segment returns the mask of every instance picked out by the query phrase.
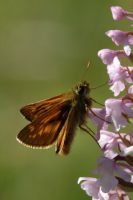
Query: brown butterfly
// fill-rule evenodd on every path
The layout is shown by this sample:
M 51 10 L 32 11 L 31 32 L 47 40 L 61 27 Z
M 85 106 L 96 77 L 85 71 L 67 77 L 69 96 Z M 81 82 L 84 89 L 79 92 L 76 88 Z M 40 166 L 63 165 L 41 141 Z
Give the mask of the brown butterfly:
M 16 139 L 21 143 L 29 147 L 36 148 L 48 148 L 56 142 L 56 153 L 65 155 L 69 153 L 71 144 L 75 135 L 76 127 L 80 127 L 83 131 L 90 132 L 85 128 L 86 122 L 86 117 L 89 109 L 91 109 L 92 103 L 92 98 L 89 97 L 90 89 L 89 85 L 86 81 L 82 81 L 74 87 L 70 92 L 66 93 L 47 99 L 43 100 L 39 102 L 24 106 L 20 111 L 30 122 L 26 127 L 21 130 Z

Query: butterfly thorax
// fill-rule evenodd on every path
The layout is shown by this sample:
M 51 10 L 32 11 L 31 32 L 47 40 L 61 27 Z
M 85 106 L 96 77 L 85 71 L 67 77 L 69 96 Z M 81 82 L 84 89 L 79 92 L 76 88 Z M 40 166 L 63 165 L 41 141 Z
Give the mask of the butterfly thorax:
M 72 101 L 73 108 L 74 106 L 77 111 L 77 119 L 79 124 L 83 124 L 85 121 L 85 117 L 87 113 L 89 107 L 90 109 L 92 102 L 92 101 L 90 97 L 89 96 L 90 90 L 88 82 L 84 81 L 83 81 L 81 82 L 75 86 L 74 91 L 73 89 L 74 94 L 73 103 Z
M 88 82 L 84 81 L 81 81 L 80 83 L 76 85 L 73 91 L 74 93 L 74 99 L 77 103 L 78 101 L 79 106 L 80 104 L 84 105 L 82 104 L 86 105 L 87 103 L 87 106 L 91 106 L 91 98 L 89 96 L 90 90 Z

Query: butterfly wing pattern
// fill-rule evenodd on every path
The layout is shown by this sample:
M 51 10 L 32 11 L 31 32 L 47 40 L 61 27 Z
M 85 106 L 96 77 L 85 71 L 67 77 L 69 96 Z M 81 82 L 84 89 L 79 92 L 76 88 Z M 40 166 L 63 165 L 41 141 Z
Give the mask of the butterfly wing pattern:
M 21 112 L 31 123 L 21 130 L 17 137 L 18 141 L 26 146 L 34 148 L 47 148 L 51 146 L 56 140 L 58 140 L 56 153 L 63 154 L 67 154 L 67 151 L 65 151 L 65 146 L 68 145 L 67 135 L 70 135 L 71 127 L 72 126 L 68 127 L 68 121 L 70 121 L 70 118 L 72 114 L 72 108 L 71 104 L 72 102 L 72 98 L 68 94 L 66 99 L 66 94 L 64 94 L 48 99 L 32 104 L 26 106 L 21 109 Z M 64 151 L 63 149 L 64 146 Z

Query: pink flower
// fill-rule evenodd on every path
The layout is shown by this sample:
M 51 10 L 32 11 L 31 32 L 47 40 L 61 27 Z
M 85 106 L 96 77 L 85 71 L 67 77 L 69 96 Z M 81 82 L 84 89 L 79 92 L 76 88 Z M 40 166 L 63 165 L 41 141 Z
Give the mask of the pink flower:
M 133 109 L 129 107 L 129 104 L 128 104 L 124 101 L 120 99 L 109 99 L 105 101 L 106 113 L 106 115 L 111 117 L 113 123 L 116 130 L 119 131 L 121 127 L 125 127 L 128 123 L 128 118 L 133 117 Z M 133 105 L 132 101 L 131 104 L 132 105 Z
M 99 191 L 100 187 L 97 179 L 96 178 L 84 177 L 80 177 L 78 180 L 78 184 L 81 184 L 81 188 L 86 191 L 86 193 L 90 196 L 91 196 L 96 199 L 100 198 L 99 197 Z
M 105 108 L 99 109 L 101 108 L 93 108 L 91 109 L 92 111 L 93 112 L 89 111 L 89 119 L 90 117 L 92 121 L 96 126 L 97 128 L 96 137 L 98 141 L 100 137 L 100 130 L 103 129 L 101 130 L 106 130 L 108 127 L 108 122 L 110 122 L 109 118 L 106 118 L 106 112 Z
M 99 182 L 99 180 L 95 178 L 87 177 L 80 177 L 78 180 L 78 184 L 81 184 L 81 188 L 86 191 L 87 195 L 92 196 L 92 200 L 114 200 L 114 197 L 118 197 L 118 196 L 120 197 L 117 192 L 117 190 L 115 191 L 111 191 L 108 193 L 104 193 L 101 189 Z M 121 199 L 124 200 L 129 200 L 127 199 Z
M 131 85 L 128 89 L 128 93 L 133 95 L 133 85 Z
M 79 183 L 81 184 L 81 188 L 86 191 L 87 194 L 92 197 L 93 200 L 114 200 L 113 198 L 118 196 L 120 197 L 118 192 L 119 190 L 119 180 L 122 180 L 122 178 L 125 178 L 126 181 L 130 181 L 131 179 L 131 175 L 124 171 L 122 167 L 119 165 L 113 160 L 109 159 L 105 157 L 101 157 L 98 162 L 98 167 L 97 165 L 96 173 L 100 173 L 101 177 L 101 178 L 98 179 L 89 177 L 80 177 L 78 180 L 78 185 Z M 117 174 L 120 178 L 118 179 L 116 178 L 114 174 Z M 121 190 L 122 195 L 125 192 Z M 127 195 L 126 196 L 127 198 Z
M 98 142 L 100 145 L 103 151 L 105 156 L 111 159 L 112 159 L 118 155 L 119 149 L 119 144 L 122 142 L 121 139 L 120 139 L 118 134 L 111 132 L 103 130 L 101 130 L 100 133 L 100 138 Z
M 118 30 L 110 30 L 106 32 L 106 35 L 111 38 L 114 43 L 119 46 L 120 45 L 124 45 L 124 49 L 127 56 L 129 56 L 131 53 L 131 49 L 129 45 L 132 45 L 133 43 L 133 32 L 131 31 L 126 32 Z
M 118 96 L 120 92 L 124 90 L 125 88 L 125 83 L 124 85 L 123 80 L 125 76 L 125 72 L 121 66 L 120 67 L 120 63 L 118 59 L 117 60 L 117 56 L 114 60 L 114 62 L 110 65 L 107 66 L 107 70 L 109 75 L 110 81 L 110 86 L 111 84 L 110 91 L 111 89 L 114 93 L 114 96 Z
M 106 193 L 110 191 L 111 190 L 115 189 L 116 185 L 117 187 L 119 182 L 118 180 L 116 176 L 117 176 L 127 182 L 130 182 L 132 179 L 131 171 L 129 170 L 128 165 L 124 165 L 118 162 L 118 164 L 115 160 L 102 156 L 104 157 L 99 158 L 97 165 L 97 167 L 95 171 L 96 174 L 100 174 L 102 176 L 99 179 L 99 183 L 102 191 Z
M 121 189 L 118 187 L 115 188 L 115 190 L 111 190 L 107 193 L 104 193 L 101 189 L 100 185 L 99 184 L 99 180 L 95 178 L 87 177 L 80 177 L 78 180 L 78 184 L 81 184 L 81 188 L 87 193 L 87 195 L 92 197 L 92 200 L 121 200 L 119 199 L 124 200 L 130 200 L 126 193 Z
M 130 200 L 126 193 L 124 192 L 126 191 L 124 191 L 118 187 L 116 190 L 113 190 L 109 192 L 109 196 L 108 200 L 121 200 L 119 199 L 124 200 Z
M 113 159 L 117 156 L 119 155 L 121 156 L 125 154 L 126 156 L 126 149 L 128 148 L 127 144 L 133 145 L 133 141 L 131 141 L 131 139 L 129 135 L 122 133 L 114 133 L 109 131 L 103 130 L 101 130 L 100 133 L 100 138 L 98 142 L 102 149 L 104 153 L 105 157 L 112 159 Z
M 133 153 L 133 145 L 131 146 L 130 146 L 126 148 L 124 148 L 120 155 L 123 156 L 132 155 Z
M 129 83 L 133 83 L 133 78 L 132 80 L 133 72 L 133 68 L 131 67 L 122 67 L 120 64 L 119 60 L 115 56 L 114 62 L 110 65 L 107 66 L 107 70 L 109 75 L 110 81 L 110 86 L 111 84 L 110 91 L 111 89 L 114 93 L 114 96 L 118 96 L 120 92 L 124 90 L 125 88 L 125 81 L 127 81 Z
M 99 178 L 99 183 L 101 187 L 101 190 L 105 193 L 106 193 L 113 189 L 118 185 L 118 181 L 113 174 L 115 169 L 115 164 L 114 160 L 108 159 L 110 158 L 102 157 L 98 159 L 97 167 L 95 171 L 95 173 L 100 174 L 101 176 L 100 180 Z
M 112 6 L 111 9 L 112 15 L 114 20 L 121 20 L 127 18 L 131 20 L 133 20 L 133 13 L 129 12 L 118 6 Z
M 121 50 L 117 51 L 108 49 L 103 49 L 99 51 L 98 52 L 98 56 L 100 57 L 104 64 L 108 65 L 112 64 L 115 57 L 126 57 L 126 56 L 125 52 Z

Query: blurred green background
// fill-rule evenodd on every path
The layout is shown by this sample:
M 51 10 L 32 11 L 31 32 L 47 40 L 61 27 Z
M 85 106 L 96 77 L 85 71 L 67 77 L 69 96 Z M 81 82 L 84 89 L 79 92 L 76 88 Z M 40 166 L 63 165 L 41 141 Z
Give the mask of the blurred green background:
M 21 0 L 1 0 L 0 3 L 0 103 L 0 125 L 1 129 L 0 156 L 0 200 L 42 200 L 46 199 L 51 200 L 61 199 L 66 200 L 74 200 L 72 199 L 84 200 L 89 198 L 77 183 L 78 177 L 83 176 L 92 176 L 92 171 L 96 165 L 96 160 L 100 153 L 97 146 L 88 135 L 78 130 L 69 156 L 63 157 L 55 155 L 54 147 L 48 150 L 35 150 L 29 149 L 19 144 L 15 139 L 17 134 L 28 122 L 19 114 L 19 109 L 24 105 L 65 92 L 71 89 L 73 85 L 83 78 L 90 82 L 91 86 L 94 87 L 107 81 L 106 68 L 97 56 L 97 51 L 103 48 L 116 48 L 108 38 L 103 33 L 109 29 L 122 28 L 124 31 L 128 29 L 126 21 L 120 22 L 114 22 L 111 17 L 110 8 L 111 5 L 120 5 L 127 9 L 132 10 L 132 6 L 130 1 L 125 1 L 107 0 L 101 1 L 95 0 L 91 1 L 87 0 L 81 1 L 76 0 L 72 1 L 59 0 L 55 1 L 37 0 L 39 1 Z M 103 87 L 91 92 L 91 96 L 100 102 L 104 102 L 106 98 L 112 95 L 108 90 L 108 87 Z M 91 66 L 87 73 L 86 73 L 85 68 L 89 60 L 91 61 Z

